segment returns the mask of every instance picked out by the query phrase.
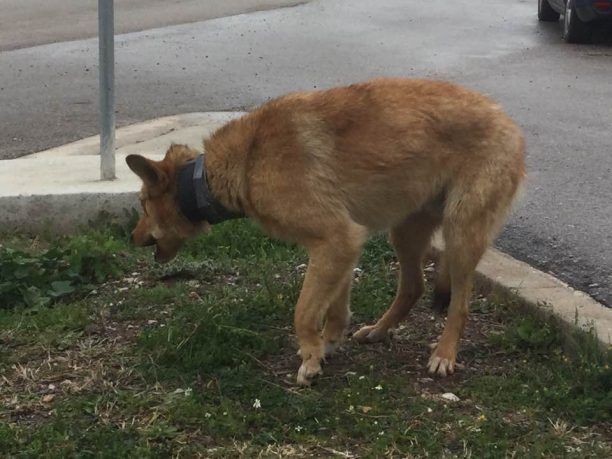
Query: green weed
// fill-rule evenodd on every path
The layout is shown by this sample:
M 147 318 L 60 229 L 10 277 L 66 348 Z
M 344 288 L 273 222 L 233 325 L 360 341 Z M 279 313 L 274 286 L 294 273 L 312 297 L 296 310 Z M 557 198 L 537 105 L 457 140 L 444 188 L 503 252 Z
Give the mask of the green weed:
M 30 250 L 18 249 L 0 245 L 0 308 L 14 308 L 22 306 L 37 308 L 47 306 L 68 295 L 94 282 L 98 283 L 111 276 L 116 276 L 121 270 L 121 256 L 126 244 L 107 232 L 91 232 L 86 234 L 60 239 L 44 250 Z

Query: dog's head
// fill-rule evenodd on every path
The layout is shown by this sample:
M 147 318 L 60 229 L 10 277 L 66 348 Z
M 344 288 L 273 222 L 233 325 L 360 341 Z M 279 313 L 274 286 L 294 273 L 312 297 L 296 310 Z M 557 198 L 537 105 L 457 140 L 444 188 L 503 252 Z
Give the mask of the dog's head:
M 153 161 L 139 155 L 127 155 L 126 161 L 130 169 L 140 177 L 143 182 L 140 197 L 143 212 L 135 228 L 132 232 L 132 241 L 137 246 L 156 246 L 155 260 L 161 263 L 167 262 L 174 258 L 180 248 L 187 239 L 207 230 L 209 226 L 207 222 L 195 223 L 191 222 L 180 212 L 177 196 L 177 173 L 186 162 L 195 158 L 198 152 L 184 145 L 177 145 L 173 144 L 167 151 L 163 161 Z

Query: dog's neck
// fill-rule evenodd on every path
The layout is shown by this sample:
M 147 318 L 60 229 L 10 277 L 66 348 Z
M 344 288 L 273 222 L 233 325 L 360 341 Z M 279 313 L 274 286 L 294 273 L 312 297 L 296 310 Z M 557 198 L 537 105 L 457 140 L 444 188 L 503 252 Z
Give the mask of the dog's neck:
M 205 221 L 211 224 L 216 224 L 231 219 L 244 217 L 244 213 L 240 211 L 231 210 L 225 207 L 213 194 L 209 186 L 204 155 L 199 155 L 197 158 L 188 162 L 179 170 L 177 180 L 177 189 L 178 201 L 181 211 L 186 218 L 194 223 Z
M 243 213 L 250 217 L 254 215 L 254 210 L 250 200 L 248 177 L 249 157 L 252 153 L 256 125 L 251 116 L 247 115 L 229 122 L 217 130 L 208 138 L 204 140 L 204 148 L 206 159 L 207 180 L 209 188 L 216 198 L 228 209 L 234 212 Z

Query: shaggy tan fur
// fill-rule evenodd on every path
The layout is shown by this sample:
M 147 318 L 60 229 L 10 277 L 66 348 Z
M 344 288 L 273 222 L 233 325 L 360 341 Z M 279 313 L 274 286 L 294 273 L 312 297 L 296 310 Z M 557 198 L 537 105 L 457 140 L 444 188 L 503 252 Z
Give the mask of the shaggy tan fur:
M 297 382 L 307 384 L 321 370 L 321 360 L 343 340 L 349 321 L 349 298 L 353 271 L 367 237 L 375 231 L 388 231 L 402 269 L 396 299 L 379 321 L 356 332 L 353 337 L 360 342 L 380 341 L 405 316 L 423 292 L 422 261 L 434 230 L 441 226 L 446 246 L 437 273 L 435 303 L 441 309 L 450 303 L 446 326 L 428 364 L 429 371 L 444 376 L 454 371 L 458 344 L 466 321 L 474 268 L 505 218 L 524 175 L 524 141 L 520 130 L 498 105 L 486 97 L 453 84 L 425 80 L 381 79 L 325 91 L 291 94 L 272 101 L 219 129 L 204 142 L 207 176 L 212 194 L 230 210 L 244 212 L 270 235 L 304 245 L 309 255 L 309 264 L 295 312 L 295 325 L 302 361 Z M 142 200 L 144 213 L 132 235 L 136 245 L 157 245 L 156 259 L 163 262 L 174 257 L 184 240 L 209 228 L 205 222 L 195 226 L 179 213 L 176 201 L 176 175 L 182 164 L 199 153 L 185 146 L 172 145 L 163 161 L 155 162 L 133 154 L 127 158 L 128 164 L 143 180 Z

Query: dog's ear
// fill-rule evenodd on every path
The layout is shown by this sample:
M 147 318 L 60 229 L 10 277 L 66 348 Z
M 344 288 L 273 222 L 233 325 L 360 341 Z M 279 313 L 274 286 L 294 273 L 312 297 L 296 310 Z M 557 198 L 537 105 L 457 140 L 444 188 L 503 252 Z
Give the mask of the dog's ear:
M 155 162 L 140 155 L 131 154 L 126 157 L 126 162 L 128 166 L 135 174 L 139 176 L 148 188 L 162 187 L 167 184 L 167 177 L 165 173 Z

